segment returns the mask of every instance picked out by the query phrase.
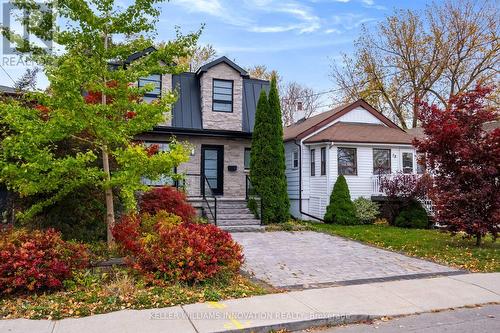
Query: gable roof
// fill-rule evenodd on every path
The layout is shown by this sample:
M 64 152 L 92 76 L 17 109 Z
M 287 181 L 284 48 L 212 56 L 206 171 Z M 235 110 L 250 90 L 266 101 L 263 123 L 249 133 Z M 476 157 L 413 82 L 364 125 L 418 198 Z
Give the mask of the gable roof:
M 298 122 L 289 126 L 284 129 L 284 141 L 288 141 L 292 140 L 301 139 L 321 128 L 358 107 L 361 107 L 373 115 L 388 127 L 405 132 L 402 129 L 362 99 L 360 99 L 352 103 L 342 105 L 333 109 Z
M 15 89 L 15 88 L 7 86 L 1 85 L 0 86 L 0 94 L 15 94 L 19 92 Z
M 154 46 L 150 46 L 143 50 L 138 52 L 136 52 L 127 57 L 126 61 L 124 62 L 127 64 L 129 64 L 134 61 L 157 50 Z
M 426 134 L 424 133 L 424 129 L 421 127 L 414 127 L 416 128 L 411 128 L 406 130 L 407 133 L 413 137 L 418 139 L 422 139 L 426 138 Z M 482 127 L 485 131 L 489 132 L 494 130 L 498 128 L 500 128 L 500 120 L 494 120 L 496 121 L 492 121 L 484 123 Z
M 208 71 L 211 68 L 222 63 L 225 63 L 236 71 L 240 73 L 240 75 L 246 78 L 249 78 L 249 75 L 247 71 L 242 68 L 226 57 L 224 56 L 221 57 L 210 62 L 202 66 L 197 70 L 196 74 L 199 75 L 204 72 Z
M 305 143 L 334 142 L 374 143 L 395 144 L 412 144 L 413 136 L 399 129 L 397 129 L 378 124 L 377 124 L 339 122 L 305 140 Z

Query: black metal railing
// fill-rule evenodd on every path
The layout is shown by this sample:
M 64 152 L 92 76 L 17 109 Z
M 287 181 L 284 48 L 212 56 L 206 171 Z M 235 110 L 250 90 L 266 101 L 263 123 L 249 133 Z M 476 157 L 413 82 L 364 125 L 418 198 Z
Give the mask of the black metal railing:
M 208 181 L 208 180 L 204 174 L 203 177 L 203 187 L 202 185 L 203 193 L 203 198 L 206 204 L 213 219 L 215 225 L 217 225 L 217 197 L 214 195 L 213 190 Z M 214 205 L 213 210 L 209 203 L 209 200 L 206 198 L 210 198 L 214 200 Z
M 260 226 L 263 222 L 263 202 L 262 197 L 252 183 L 249 175 L 245 175 L 246 187 L 246 199 L 248 207 L 260 220 Z
M 182 175 L 181 179 L 175 182 L 175 187 L 184 191 L 188 197 L 194 198 L 199 197 L 206 205 L 208 211 L 215 225 L 217 225 L 217 197 L 214 195 L 213 190 L 209 183 L 207 179 L 204 175 L 191 173 L 187 173 Z

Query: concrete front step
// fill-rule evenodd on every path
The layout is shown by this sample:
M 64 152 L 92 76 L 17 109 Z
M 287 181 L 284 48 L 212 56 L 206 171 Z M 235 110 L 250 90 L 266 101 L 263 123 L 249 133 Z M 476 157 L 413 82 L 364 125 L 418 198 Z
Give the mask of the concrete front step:
M 264 232 L 265 230 L 266 229 L 262 226 L 258 225 L 245 225 L 243 226 L 220 226 L 220 228 L 228 232 Z
M 249 209 L 247 208 L 220 208 L 218 205 L 217 209 L 218 213 L 222 215 L 223 214 L 247 214 L 251 213 Z
M 248 225 L 252 226 L 256 225 L 260 225 L 260 221 L 255 219 L 241 220 L 223 220 L 217 219 L 217 225 L 220 226 L 243 226 Z
M 225 214 L 218 211 L 217 219 L 220 220 L 244 220 L 255 219 L 255 218 L 254 214 L 247 212 L 249 213 L 241 214 Z
M 247 207 L 247 202 L 245 201 L 217 201 L 217 206 L 221 208 L 235 208 L 246 209 Z

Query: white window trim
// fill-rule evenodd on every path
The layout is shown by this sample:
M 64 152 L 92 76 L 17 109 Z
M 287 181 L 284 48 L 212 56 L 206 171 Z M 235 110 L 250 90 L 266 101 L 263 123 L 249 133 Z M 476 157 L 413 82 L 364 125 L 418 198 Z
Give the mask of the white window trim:
M 291 156 L 292 168 L 293 170 L 297 170 L 299 167 L 299 162 L 300 164 L 299 157 L 299 150 L 300 149 L 296 148 L 292 151 Z M 297 161 L 297 166 L 295 166 L 295 160 Z M 295 159 L 295 153 L 297 155 L 297 159 Z

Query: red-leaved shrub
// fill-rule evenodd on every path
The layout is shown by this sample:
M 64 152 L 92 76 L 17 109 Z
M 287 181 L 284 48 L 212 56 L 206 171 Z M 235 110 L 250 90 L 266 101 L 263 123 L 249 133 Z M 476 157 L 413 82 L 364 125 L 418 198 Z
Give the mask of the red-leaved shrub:
M 143 194 L 140 203 L 140 212 L 154 215 L 160 211 L 165 211 L 176 215 L 186 222 L 193 222 L 196 216 L 196 210 L 187 202 L 186 195 L 182 192 L 170 186 L 161 187 L 155 188 Z
M 9 228 L 0 232 L 0 293 L 9 293 L 17 291 L 31 291 L 45 289 L 56 289 L 61 287 L 64 280 L 70 278 L 74 270 L 84 268 L 88 265 L 88 255 L 84 246 L 63 241 L 60 233 L 50 229 L 44 231 Z
M 128 255 L 127 261 L 130 266 L 140 272 L 151 281 L 180 281 L 192 283 L 203 281 L 216 276 L 221 273 L 235 274 L 239 269 L 243 260 L 242 249 L 232 238 L 230 234 L 213 225 L 181 222 L 180 218 L 174 215 L 161 213 L 155 217 L 143 216 L 124 217 L 113 229 L 113 235 L 121 247 Z

